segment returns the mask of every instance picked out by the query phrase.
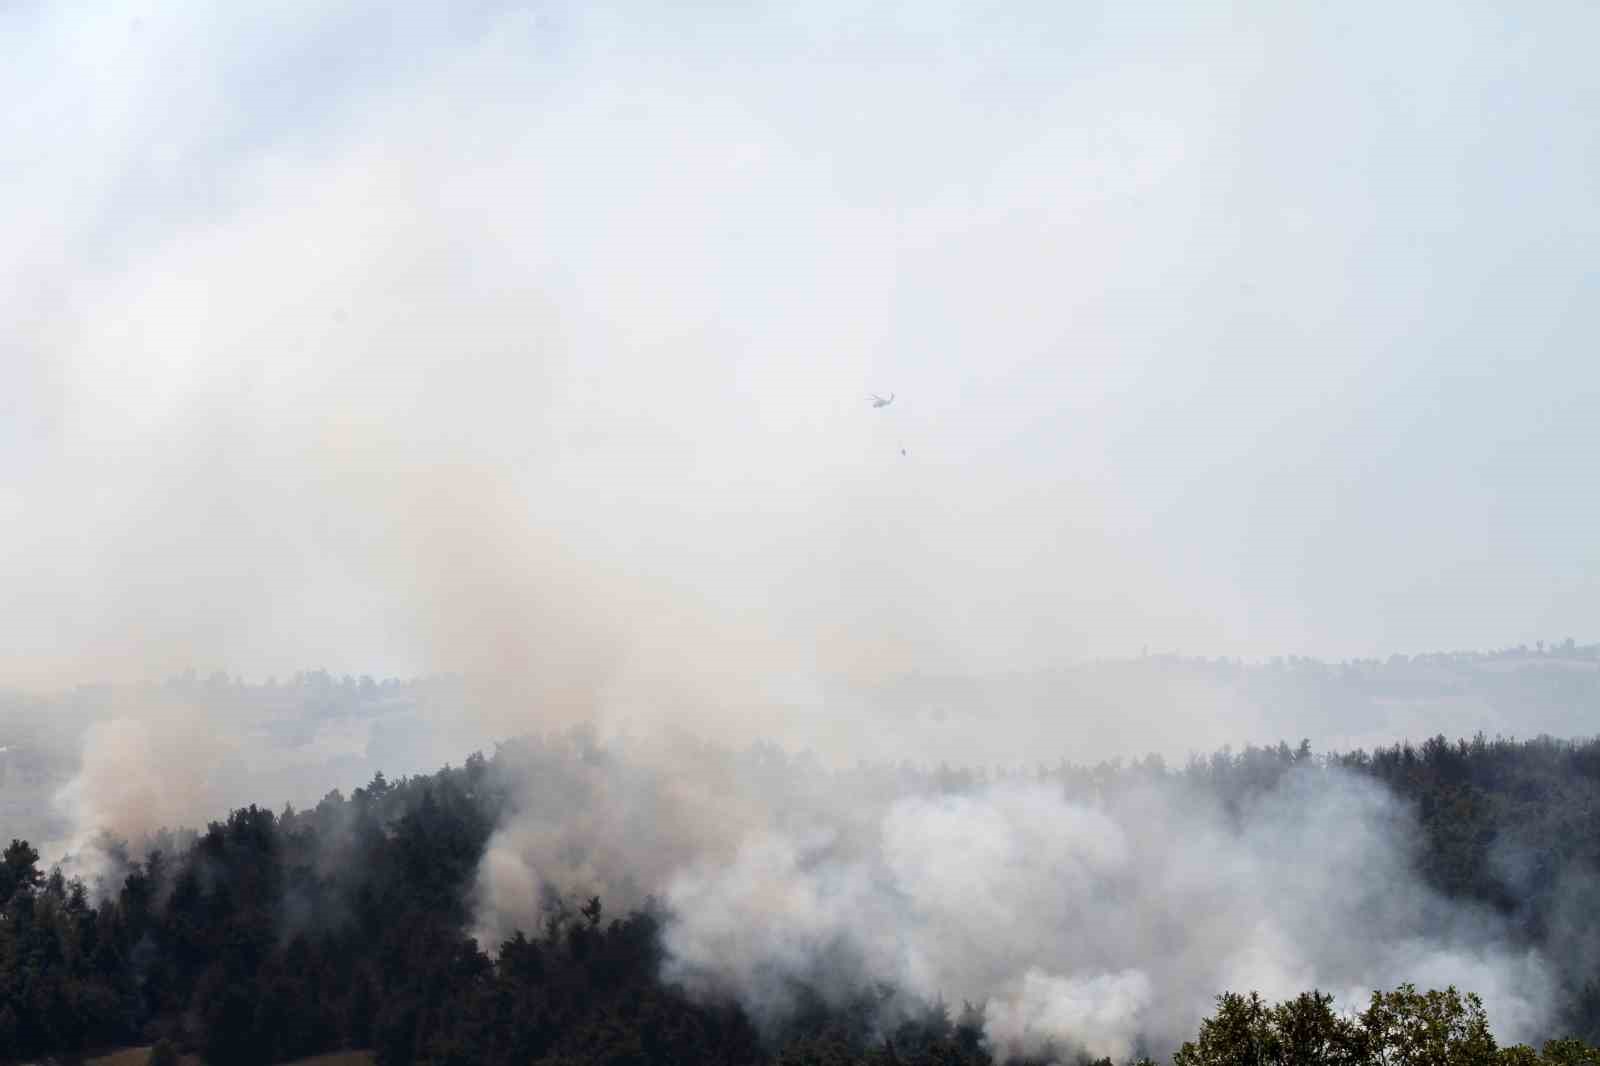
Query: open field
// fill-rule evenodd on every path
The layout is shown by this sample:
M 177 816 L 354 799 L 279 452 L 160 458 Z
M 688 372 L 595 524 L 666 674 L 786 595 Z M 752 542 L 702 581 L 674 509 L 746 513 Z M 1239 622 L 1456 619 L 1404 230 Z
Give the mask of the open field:
M 374 1066 L 375 1058 L 371 1051 L 345 1051 L 306 1058 L 284 1066 Z M 144 1066 L 149 1056 L 150 1046 L 123 1049 L 106 1055 L 85 1059 L 85 1066 Z M 182 1066 L 203 1066 L 200 1056 L 189 1054 L 181 1057 Z

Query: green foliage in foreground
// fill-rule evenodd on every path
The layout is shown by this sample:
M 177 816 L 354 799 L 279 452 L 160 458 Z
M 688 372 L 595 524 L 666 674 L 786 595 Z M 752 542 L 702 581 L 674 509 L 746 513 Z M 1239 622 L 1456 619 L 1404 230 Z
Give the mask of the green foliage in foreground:
M 1462 995 L 1454 987 L 1421 993 L 1408 983 L 1391 992 L 1374 992 L 1367 1010 L 1348 1016 L 1333 1009 L 1332 997 L 1312 991 L 1269 1007 L 1258 995 L 1223 994 L 1215 1014 L 1202 1022 L 1197 1040 L 1186 1042 L 1174 1056 L 1174 1066 L 1539 1066 L 1600 1066 L 1600 1051 L 1575 1040 L 1552 1040 L 1537 1051 L 1524 1045 L 1501 1047 L 1494 1040 L 1482 1002 L 1473 994 Z

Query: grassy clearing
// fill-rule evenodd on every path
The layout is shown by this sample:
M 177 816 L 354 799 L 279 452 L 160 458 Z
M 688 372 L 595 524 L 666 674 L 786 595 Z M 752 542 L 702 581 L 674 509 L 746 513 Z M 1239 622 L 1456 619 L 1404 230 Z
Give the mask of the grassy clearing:
M 369 1051 L 344 1051 L 306 1058 L 282 1066 L 375 1066 L 375 1055 Z M 144 1066 L 149 1056 L 150 1046 L 123 1049 L 106 1055 L 85 1059 L 84 1066 Z M 188 1054 L 181 1057 L 182 1066 L 204 1066 L 198 1055 Z
M 84 1066 L 144 1066 L 148 1059 L 151 1050 L 149 1046 L 122 1049 L 105 1055 L 84 1059 Z M 183 1055 L 181 1059 L 182 1066 L 202 1066 L 201 1060 L 196 1055 Z

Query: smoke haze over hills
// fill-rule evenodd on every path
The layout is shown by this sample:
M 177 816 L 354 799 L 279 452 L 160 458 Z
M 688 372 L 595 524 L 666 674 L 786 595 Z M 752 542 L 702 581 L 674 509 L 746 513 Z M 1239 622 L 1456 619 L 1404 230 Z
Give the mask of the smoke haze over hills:
M 849 18 L 839 8 L 690 11 L 670 23 L 640 5 L 496 5 L 406 14 L 349 3 L 226 16 L 183 6 L 11 9 L 0 29 L 12 42 L 6 139 L 22 177 L 5 203 L 4 520 L 5 678 L 20 683 L 163 677 L 191 666 L 261 677 L 323 664 L 340 673 L 507 673 L 557 715 L 672 687 L 697 706 L 748 701 L 771 682 L 1025 670 L 1150 646 L 1208 655 L 1364 655 L 1584 636 L 1600 544 L 1583 458 L 1595 451 L 1592 276 L 1594 126 L 1580 117 L 1597 84 L 1580 48 L 1594 15 L 1578 4 L 1546 8 L 1513 34 L 1491 12 L 1424 4 L 1401 20 L 1262 8 L 1245 24 L 1199 8 L 1152 21 L 1112 6 L 1009 22 L 960 5 Z M 871 412 L 864 393 L 893 388 L 897 405 Z
M 718 753 L 767 744 L 846 770 L 857 762 L 1029 767 L 1310 737 L 1320 751 L 1431 735 L 1592 733 L 1600 666 L 1590 645 L 1600 593 L 1600 496 L 1586 491 L 1600 447 L 1597 274 L 1595 9 L 1556 3 L 1520 15 L 1462 4 L 1327 9 L 943 4 L 877 8 L 526 3 L 392 7 L 354 0 L 249 11 L 178 4 L 12 5 L 5 9 L 0 222 L 0 789 L 7 820 L 65 848 L 212 818 L 234 803 L 314 802 L 329 786 L 430 768 L 506 737 L 591 728 L 599 758 L 564 801 L 534 774 L 518 780 L 474 882 L 474 918 L 487 940 L 537 916 L 547 884 L 632 900 L 656 893 L 694 917 L 667 930 L 674 978 L 767 1012 L 813 970 L 887 976 L 922 995 L 992 997 L 991 1038 L 1026 1049 L 1043 1032 L 1115 1055 L 1184 1033 L 1220 984 L 1357 991 L 1407 978 L 1475 984 L 1512 1032 L 1537 1029 L 1551 960 L 1511 946 L 1502 918 L 1434 898 L 1416 881 L 1406 811 L 1367 782 L 1293 776 L 1259 809 L 1222 815 L 1167 785 L 1089 800 L 1023 781 L 991 781 L 959 795 L 750 776 Z M 322 666 L 338 674 L 432 678 L 408 684 L 236 685 Z M 1393 652 L 1567 641 L 1498 659 L 1388 658 Z M 949 848 L 973 855 L 970 869 L 925 868 L 918 856 Z M 187 669 L 223 679 L 165 685 Z

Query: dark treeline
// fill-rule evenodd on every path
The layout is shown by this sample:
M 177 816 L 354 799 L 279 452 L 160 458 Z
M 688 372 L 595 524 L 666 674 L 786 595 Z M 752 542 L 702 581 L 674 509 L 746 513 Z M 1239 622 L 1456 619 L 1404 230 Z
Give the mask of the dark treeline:
M 761 1028 L 736 1005 L 698 1002 L 661 978 L 660 928 L 668 916 L 654 903 L 614 916 L 601 899 L 549 900 L 542 925 L 493 946 L 471 940 L 471 888 L 486 845 L 509 801 L 502 751 L 438 773 L 390 782 L 381 774 L 347 798 L 335 791 L 309 811 L 242 808 L 196 834 L 173 835 L 135 849 L 107 841 L 97 885 L 43 869 L 36 849 L 17 839 L 0 861 L 0 1062 L 162 1040 L 197 1051 L 210 1063 L 264 1064 L 340 1048 L 374 1048 L 382 1066 L 460 1063 L 990 1063 L 981 1006 L 906 1002 L 890 987 L 796 990 L 798 1008 Z M 1421 832 L 1416 861 L 1427 882 L 1452 899 L 1472 900 L 1515 919 L 1519 935 L 1549 951 L 1552 929 L 1593 930 L 1600 854 L 1600 742 L 1486 740 L 1481 737 L 1324 756 L 1286 745 L 1219 753 L 1171 770 L 1158 759 L 1086 767 L 1063 764 L 1026 771 L 1083 798 L 1133 785 L 1150 775 L 1179 776 L 1238 811 L 1263 801 L 1290 770 L 1340 768 L 1376 778 L 1413 805 Z M 1533 1062 L 1541 1058 L 1527 1049 L 1495 1048 L 1475 1000 L 1402 988 L 1348 1019 L 1315 994 L 1272 1007 L 1253 997 L 1225 995 L 1179 1062 Z M 1563 977 L 1557 1036 L 1600 1044 L 1600 945 L 1569 935 L 1554 960 Z M 997 771 L 880 767 L 851 770 L 952 792 L 977 786 Z M 1600 1062 L 1581 1043 L 1557 1043 L 1544 1050 L 1543 1061 Z

